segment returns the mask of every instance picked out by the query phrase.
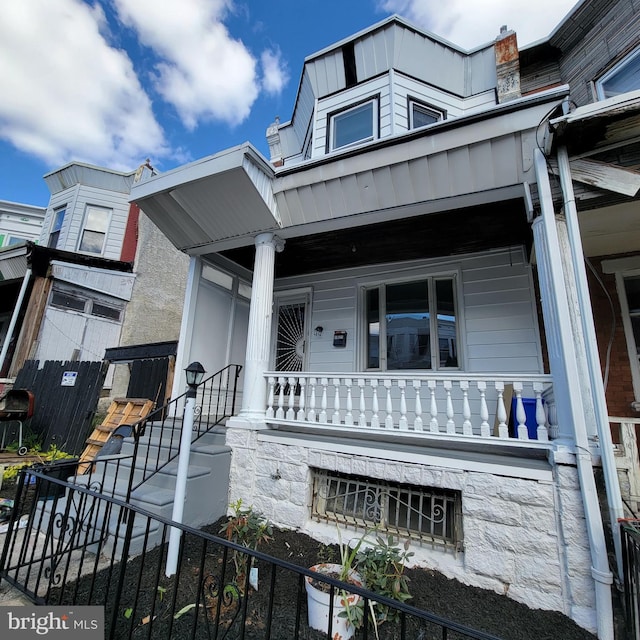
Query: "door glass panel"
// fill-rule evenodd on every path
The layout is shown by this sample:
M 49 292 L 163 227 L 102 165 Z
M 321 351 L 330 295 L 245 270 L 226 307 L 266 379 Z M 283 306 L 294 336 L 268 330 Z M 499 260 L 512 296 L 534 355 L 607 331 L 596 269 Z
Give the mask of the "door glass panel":
M 640 358 L 640 277 L 631 277 L 624 280 L 625 288 L 631 323 L 636 348 L 636 352 Z
M 379 288 L 371 289 L 366 292 L 367 334 L 367 368 L 379 368 L 380 364 L 379 360 L 380 350 L 379 344 L 380 340 L 379 290 Z
M 430 323 L 428 285 L 426 281 L 419 281 L 394 285 L 387 285 L 386 292 L 387 370 L 405 369 L 431 369 Z
M 457 346 L 457 335 L 453 281 L 450 279 L 436 281 L 437 323 L 439 354 L 439 361 L 440 367 L 458 367 Z
M 276 342 L 276 353 L 275 370 L 280 371 L 303 371 L 305 344 L 305 317 L 306 303 L 300 303 L 280 305 L 278 312 L 278 324 Z

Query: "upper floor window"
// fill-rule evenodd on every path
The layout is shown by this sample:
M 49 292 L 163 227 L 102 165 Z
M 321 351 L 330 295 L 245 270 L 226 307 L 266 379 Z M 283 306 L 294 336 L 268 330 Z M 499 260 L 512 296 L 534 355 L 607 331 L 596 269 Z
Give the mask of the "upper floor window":
M 365 294 L 366 334 L 366 367 L 372 369 L 388 370 L 457 368 L 459 364 L 458 347 L 458 326 L 455 299 L 455 279 L 451 277 L 431 277 L 426 279 L 390 284 L 385 284 L 366 289 Z
M 378 137 L 378 99 L 372 99 L 329 116 L 329 151 L 331 151 L 354 144 L 370 141 Z
M 597 92 L 600 99 L 610 98 L 634 90 L 640 89 L 640 46 L 619 62 L 599 79 L 596 83 Z
M 414 129 L 438 122 L 444 118 L 443 112 L 423 104 L 414 100 L 409 100 L 409 128 Z
M 120 321 L 124 305 L 122 301 L 102 296 L 98 294 L 78 290 L 56 282 L 53 287 L 50 300 L 50 306 L 68 311 L 74 311 L 93 316 L 104 318 L 118 322 Z
M 66 212 L 66 207 L 61 207 L 55 210 L 54 209 L 53 219 L 53 223 L 51 229 L 47 246 L 50 248 L 57 248 L 58 243 L 61 230 L 64 220 Z
M 88 205 L 83 229 L 78 249 L 79 251 L 91 253 L 102 254 L 104 247 L 111 210 Z

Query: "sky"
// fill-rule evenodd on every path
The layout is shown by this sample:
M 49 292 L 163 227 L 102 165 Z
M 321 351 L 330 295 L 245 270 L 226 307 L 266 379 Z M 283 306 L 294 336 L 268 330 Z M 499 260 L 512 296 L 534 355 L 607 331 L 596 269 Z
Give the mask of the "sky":
M 277 115 L 283 123 L 290 119 L 305 57 L 395 14 L 467 50 L 494 40 L 503 24 L 516 31 L 520 47 L 548 36 L 574 5 L 574 0 L 321 0 L 0 0 L 0 200 L 47 206 L 50 194 L 42 176 L 74 160 L 122 171 L 134 170 L 147 159 L 160 172 L 249 141 L 268 158 L 265 131 Z

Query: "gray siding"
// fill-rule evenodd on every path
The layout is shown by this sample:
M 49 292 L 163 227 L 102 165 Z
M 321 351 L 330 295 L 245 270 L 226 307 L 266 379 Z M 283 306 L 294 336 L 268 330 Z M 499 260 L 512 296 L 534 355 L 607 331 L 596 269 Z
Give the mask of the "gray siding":
M 522 248 L 517 247 L 510 250 L 497 251 L 485 254 L 408 264 L 402 263 L 279 280 L 276 285 L 278 292 L 310 285 L 312 289 L 312 308 L 309 319 L 310 327 L 323 326 L 322 336 L 311 335 L 309 350 L 309 370 L 319 372 L 346 372 L 359 370 L 362 356 L 361 348 L 359 308 L 360 286 L 374 282 L 447 272 L 456 272 L 460 275 L 458 297 L 463 308 L 460 317 L 460 348 L 465 370 L 472 373 L 542 373 L 542 359 L 530 266 L 526 265 Z M 348 332 L 347 348 L 333 348 L 332 343 L 333 332 L 339 330 Z

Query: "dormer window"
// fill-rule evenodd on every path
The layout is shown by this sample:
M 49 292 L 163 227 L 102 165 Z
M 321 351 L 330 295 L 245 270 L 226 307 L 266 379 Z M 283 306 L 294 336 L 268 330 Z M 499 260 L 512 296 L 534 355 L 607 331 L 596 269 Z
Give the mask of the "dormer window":
M 79 251 L 84 252 L 99 254 L 103 253 L 106 236 L 111 210 L 104 208 L 92 206 L 87 206 L 85 221 L 78 249 Z
M 378 137 L 378 100 L 375 98 L 330 115 L 329 120 L 329 151 L 356 144 L 370 141 Z
M 409 100 L 409 128 L 414 129 L 429 125 L 444 119 L 444 113 L 441 111 L 414 100 Z
M 640 89 L 640 47 L 638 47 L 619 62 L 599 79 L 596 83 L 596 88 L 599 100 L 614 97 L 623 93 L 635 90 Z
M 53 211 L 53 222 L 47 245 L 50 248 L 57 248 L 58 243 L 66 212 L 66 207 L 61 207 Z

